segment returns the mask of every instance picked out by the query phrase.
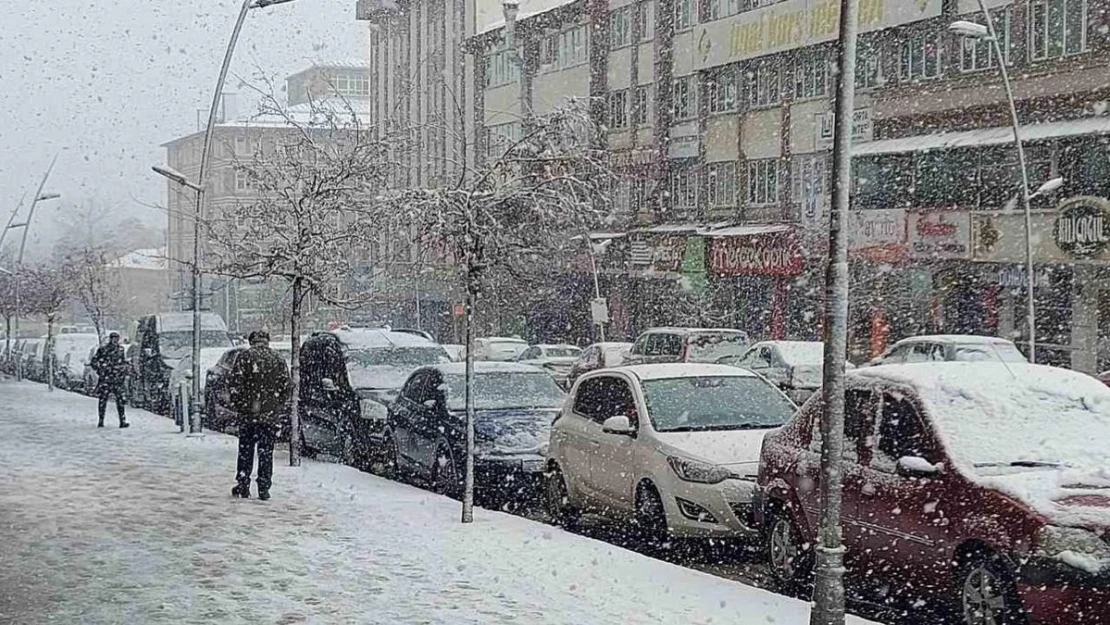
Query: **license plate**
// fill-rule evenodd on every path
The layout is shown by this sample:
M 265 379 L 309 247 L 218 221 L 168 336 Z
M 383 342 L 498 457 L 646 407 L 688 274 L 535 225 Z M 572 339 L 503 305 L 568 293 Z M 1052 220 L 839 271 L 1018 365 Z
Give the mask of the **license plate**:
M 526 473 L 533 473 L 542 472 L 544 469 L 544 459 L 531 459 L 522 461 L 522 471 Z

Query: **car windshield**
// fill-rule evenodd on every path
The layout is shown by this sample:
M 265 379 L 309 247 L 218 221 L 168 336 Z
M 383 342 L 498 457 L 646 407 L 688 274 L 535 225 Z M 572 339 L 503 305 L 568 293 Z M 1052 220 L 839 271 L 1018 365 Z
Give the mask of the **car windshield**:
M 447 355 L 441 347 L 435 346 L 425 347 L 393 347 L 371 348 L 354 348 L 347 351 L 347 361 L 349 366 L 364 368 L 385 366 L 403 368 L 412 368 L 449 362 Z
M 955 347 L 954 360 L 964 362 L 997 362 L 1024 363 L 1028 361 L 1012 343 L 998 343 L 970 344 L 960 344 Z
M 698 332 L 690 335 L 687 342 L 688 346 L 687 359 L 690 362 L 715 363 L 724 357 L 742 355 L 746 350 L 749 344 L 747 335 L 741 332 Z
M 578 357 L 581 353 L 580 349 L 572 347 L 553 347 L 549 348 L 544 348 L 543 352 L 546 357 L 553 358 L 573 358 Z
M 762 378 L 751 376 L 692 376 L 687 377 L 646 380 L 642 383 L 648 415 L 656 432 L 671 432 L 771 428 L 780 426 L 794 414 L 795 406 L 777 390 Z
M 498 372 L 476 373 L 474 377 L 474 400 L 475 408 L 481 410 L 495 410 L 521 408 L 561 408 L 565 396 L 549 373 L 538 372 Z M 447 391 L 447 405 L 449 410 L 465 410 L 465 376 L 458 374 L 450 374 L 445 376 Z
M 159 346 L 163 357 L 176 359 L 182 358 L 192 351 L 192 331 L 170 331 L 159 333 Z M 211 330 L 207 331 L 202 330 L 200 336 L 201 348 L 231 348 L 233 345 L 228 332 Z

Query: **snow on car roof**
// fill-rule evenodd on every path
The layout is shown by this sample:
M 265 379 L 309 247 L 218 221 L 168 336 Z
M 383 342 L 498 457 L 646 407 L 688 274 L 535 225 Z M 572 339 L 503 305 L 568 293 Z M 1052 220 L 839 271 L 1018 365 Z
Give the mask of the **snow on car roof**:
M 898 341 L 896 344 L 900 344 L 920 342 L 937 342 L 967 344 L 1011 343 L 1013 342 L 1003 338 L 997 337 L 974 335 L 923 335 L 921 336 L 908 337 Z
M 1095 378 L 1074 371 L 1041 365 L 986 362 L 932 362 L 871 367 L 847 372 L 850 378 L 878 379 L 910 386 L 916 390 L 953 457 L 968 464 L 1010 463 L 1016 461 L 1063 462 L 1077 466 L 1105 466 L 1110 456 L 1103 442 L 1110 439 L 1110 389 Z
M 517 337 L 485 337 L 476 340 L 482 341 L 483 340 L 492 343 L 509 343 L 526 344 L 528 343 L 521 338 Z
M 438 345 L 421 336 L 400 332 L 396 332 L 374 328 L 357 328 L 353 329 L 339 329 L 330 331 L 348 347 L 366 349 L 396 347 L 432 347 Z
M 581 348 L 571 344 L 536 344 L 532 346 L 544 349 L 567 349 L 580 350 Z
M 685 327 L 676 327 L 666 326 L 664 327 L 654 327 L 644 331 L 644 333 L 667 332 L 700 333 L 724 333 L 747 334 L 745 331 L 733 328 L 707 328 Z
M 546 373 L 542 369 L 532 366 L 514 362 L 479 361 L 473 363 L 475 373 L 481 374 L 494 373 Z M 466 362 L 453 362 L 431 366 L 445 375 L 464 375 Z
M 823 357 L 823 343 L 818 341 L 762 341 L 752 345 L 751 349 L 762 347 L 772 347 L 778 350 L 783 360 L 790 364 L 821 364 Z
M 756 375 L 745 369 L 727 365 L 692 363 L 660 363 L 658 364 L 628 365 L 604 370 L 608 371 L 624 371 L 632 374 L 643 380 L 672 378 L 689 377 L 715 376 L 750 377 Z

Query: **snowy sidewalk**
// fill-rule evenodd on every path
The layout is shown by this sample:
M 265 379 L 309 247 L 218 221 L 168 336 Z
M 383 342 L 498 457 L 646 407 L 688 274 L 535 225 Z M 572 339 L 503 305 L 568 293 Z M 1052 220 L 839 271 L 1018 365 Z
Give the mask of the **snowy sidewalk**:
M 186 439 L 168 419 L 129 409 L 130 429 L 95 428 L 95 400 L 61 391 L 48 393 L 43 385 L 0 380 L 0 623 L 365 623 L 399 625 L 426 623 L 618 624 L 771 623 L 791 625 L 808 621 L 807 604 L 655 560 L 613 546 L 505 514 L 479 510 L 472 526 L 458 524 L 458 503 L 339 465 L 306 461 L 301 468 L 288 468 L 285 453 L 277 454 L 271 502 L 231 499 L 236 439 L 216 433 Z

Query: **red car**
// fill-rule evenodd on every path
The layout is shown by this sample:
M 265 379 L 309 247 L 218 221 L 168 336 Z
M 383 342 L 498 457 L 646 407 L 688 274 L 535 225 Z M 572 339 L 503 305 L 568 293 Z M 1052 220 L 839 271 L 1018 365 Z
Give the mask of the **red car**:
M 969 624 L 1110 624 L 1110 389 L 1092 377 L 1066 370 L 1028 364 L 955 362 L 871 367 L 852 371 L 847 375 L 842 529 L 848 580 L 865 597 L 903 607 L 908 613 L 937 606 L 951 622 Z M 804 587 L 811 577 L 819 500 L 821 403 L 819 392 L 780 430 L 767 436 L 762 447 L 756 508 L 773 574 L 786 586 Z

